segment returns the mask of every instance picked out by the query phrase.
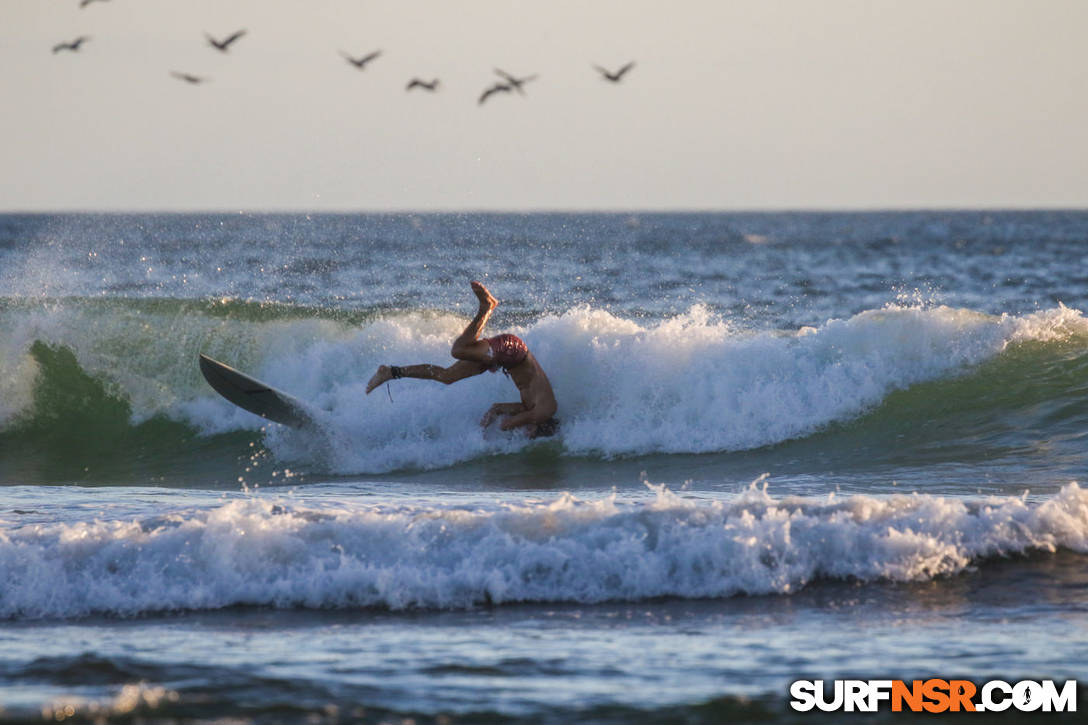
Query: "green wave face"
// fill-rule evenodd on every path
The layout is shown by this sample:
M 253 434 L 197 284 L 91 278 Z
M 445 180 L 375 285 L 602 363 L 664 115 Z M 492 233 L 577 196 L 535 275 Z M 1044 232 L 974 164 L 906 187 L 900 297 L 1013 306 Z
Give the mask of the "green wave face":
M 193 481 L 231 480 L 242 465 L 237 451 L 245 451 L 259 437 L 247 432 L 209 438 L 200 436 L 193 427 L 158 415 L 141 422 L 133 422 L 131 407 L 123 392 L 105 380 L 91 376 L 81 368 L 72 349 L 35 341 L 28 352 L 39 368 L 34 386 L 32 406 L 17 416 L 0 434 L 0 483 L 70 483 L 101 484 L 141 481 L 180 485 Z
M 916 384 L 906 389 L 891 392 L 876 409 L 855 419 L 839 423 L 804 440 L 786 444 L 794 450 L 839 451 L 839 465 L 866 468 L 874 465 L 917 466 L 948 463 L 968 465 L 1008 457 L 1053 465 L 1059 456 L 1080 460 L 1088 430 L 1088 341 L 1079 338 L 1059 341 L 1030 341 L 1013 343 L 998 356 L 951 377 Z

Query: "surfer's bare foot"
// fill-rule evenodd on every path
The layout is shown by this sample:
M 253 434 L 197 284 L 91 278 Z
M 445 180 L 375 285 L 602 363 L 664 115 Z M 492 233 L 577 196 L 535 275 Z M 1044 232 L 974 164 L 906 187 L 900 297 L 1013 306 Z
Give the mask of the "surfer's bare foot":
M 490 311 L 495 309 L 499 304 L 497 299 L 493 297 L 484 285 L 477 281 L 472 281 L 471 286 L 479 301 L 481 311 Z
M 390 367 L 386 365 L 381 365 L 368 383 L 366 390 L 366 394 L 369 394 L 374 389 L 386 382 L 392 379 L 392 372 Z

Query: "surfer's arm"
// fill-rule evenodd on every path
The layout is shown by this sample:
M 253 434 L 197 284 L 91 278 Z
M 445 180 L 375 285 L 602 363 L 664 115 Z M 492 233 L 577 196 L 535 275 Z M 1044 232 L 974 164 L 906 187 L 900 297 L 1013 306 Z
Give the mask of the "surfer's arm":
M 481 426 L 486 427 L 499 416 L 511 416 L 522 413 L 526 411 L 526 406 L 520 402 L 514 403 L 494 403 L 485 414 L 481 420 Z

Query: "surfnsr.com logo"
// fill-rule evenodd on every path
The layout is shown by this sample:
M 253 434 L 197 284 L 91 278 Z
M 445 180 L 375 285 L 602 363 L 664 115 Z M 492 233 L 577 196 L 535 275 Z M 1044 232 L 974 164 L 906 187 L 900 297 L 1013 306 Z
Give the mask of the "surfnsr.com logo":
M 889 707 L 892 712 L 1001 712 L 1011 708 L 1023 712 L 1077 712 L 1077 680 L 1068 680 L 1060 687 L 1052 680 L 1008 682 L 994 679 L 977 687 L 972 681 L 935 679 L 906 681 L 900 680 L 834 680 L 830 693 L 826 692 L 823 680 L 797 680 L 790 685 L 790 706 L 796 711 L 806 712 L 815 708 L 827 712 L 873 712 Z

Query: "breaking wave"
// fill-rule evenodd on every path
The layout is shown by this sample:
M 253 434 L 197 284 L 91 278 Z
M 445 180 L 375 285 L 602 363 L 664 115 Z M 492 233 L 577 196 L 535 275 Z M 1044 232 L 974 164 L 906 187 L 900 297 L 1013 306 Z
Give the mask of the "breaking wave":
M 31 450 L 76 467 L 97 450 L 103 460 L 142 459 L 153 469 L 183 467 L 223 441 L 221 454 L 259 440 L 276 459 L 325 472 L 351 474 L 441 468 L 483 456 L 510 453 L 531 444 L 517 435 L 480 430 L 475 423 L 491 401 L 515 399 L 516 391 L 502 375 L 483 375 L 448 387 L 417 380 L 393 381 L 388 389 L 366 396 L 365 384 L 379 363 L 443 362 L 465 319 L 444 313 L 375 311 L 350 313 L 232 301 L 100 301 L 71 299 L 0 306 L 0 442 L 11 450 Z M 868 427 L 915 430 L 936 416 L 945 421 L 932 435 L 952 437 L 1014 418 L 1016 428 L 1085 430 L 1088 407 L 1080 402 L 1088 391 L 1088 322 L 1078 310 L 1062 307 L 1022 316 L 992 316 L 964 309 L 891 306 L 793 331 L 742 330 L 699 307 L 660 323 L 625 319 L 585 306 L 511 329 L 525 338 L 549 374 L 559 399 L 563 430 L 560 446 L 564 455 L 603 457 L 739 451 L 774 445 L 864 420 Z M 199 377 L 196 353 L 206 352 L 314 405 L 323 424 L 319 435 L 274 426 L 221 400 Z
M 478 505 L 326 503 L 301 505 L 287 497 L 256 497 L 135 517 L 19 524 L 14 514 L 0 521 L 0 618 L 63 618 L 97 614 L 126 615 L 175 610 L 207 610 L 239 605 L 319 608 L 357 607 L 455 609 L 486 603 L 634 601 L 660 597 L 713 598 L 742 594 L 790 594 L 819 579 L 922 581 L 958 573 L 989 558 L 1062 549 L 1088 554 L 1088 493 L 1075 483 L 1037 504 L 1013 496 L 967 500 L 929 495 L 773 498 L 758 482 L 728 502 L 684 498 L 651 483 L 652 496 L 582 500 L 566 492 L 550 501 Z

